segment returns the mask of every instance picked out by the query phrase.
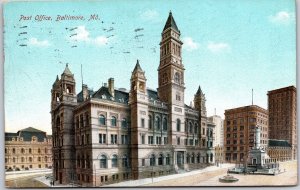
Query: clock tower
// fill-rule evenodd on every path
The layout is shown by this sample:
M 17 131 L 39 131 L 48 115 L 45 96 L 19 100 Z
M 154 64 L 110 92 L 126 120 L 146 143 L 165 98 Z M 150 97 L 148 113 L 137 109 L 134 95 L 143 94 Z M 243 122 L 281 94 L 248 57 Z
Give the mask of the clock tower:
M 171 129 L 169 132 L 169 139 L 173 139 L 168 143 L 176 144 L 177 133 L 184 132 L 184 123 L 185 119 L 184 114 L 184 89 L 185 91 L 184 82 L 184 67 L 182 61 L 181 55 L 182 49 L 182 43 L 180 39 L 180 32 L 173 17 L 172 12 L 170 12 L 162 33 L 162 38 L 160 44 L 160 62 L 158 70 L 158 94 L 159 100 L 167 103 L 169 110 L 169 118 Z M 180 131 L 177 131 L 176 124 L 179 120 L 182 127 Z

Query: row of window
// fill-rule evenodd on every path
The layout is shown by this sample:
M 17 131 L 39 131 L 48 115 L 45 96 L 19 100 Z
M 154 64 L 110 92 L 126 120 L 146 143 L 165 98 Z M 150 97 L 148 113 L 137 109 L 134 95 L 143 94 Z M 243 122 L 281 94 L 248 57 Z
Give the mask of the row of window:
M 45 148 L 43 152 L 42 149 L 38 148 L 39 149 L 35 149 L 29 148 L 28 150 L 24 148 L 19 149 L 17 148 L 12 148 L 10 152 L 9 150 L 10 150 L 9 148 L 5 148 L 5 154 L 8 154 L 9 152 L 13 154 L 20 153 L 24 154 L 29 153 L 29 154 L 36 153 L 40 153 L 38 154 L 45 153 L 52 153 L 48 151 L 50 151 L 50 149 Z
M 99 136 L 99 143 L 102 144 L 106 144 L 107 142 L 106 134 L 104 134 L 100 133 Z M 110 141 L 111 139 L 110 144 L 118 144 L 118 135 L 114 134 L 111 134 Z M 121 144 L 127 144 L 129 143 L 128 136 L 129 135 L 121 135 Z
M 10 163 L 12 161 L 14 163 L 18 163 L 18 161 L 22 163 L 27 162 L 33 162 L 33 158 L 32 157 L 28 157 L 28 160 L 26 157 L 22 157 L 19 159 L 15 157 L 11 158 L 13 159 L 5 158 L 5 163 Z M 46 162 L 51 161 L 51 157 L 49 157 L 45 156 L 43 161 Z M 42 157 L 37 157 L 37 161 L 40 162 L 42 161 Z

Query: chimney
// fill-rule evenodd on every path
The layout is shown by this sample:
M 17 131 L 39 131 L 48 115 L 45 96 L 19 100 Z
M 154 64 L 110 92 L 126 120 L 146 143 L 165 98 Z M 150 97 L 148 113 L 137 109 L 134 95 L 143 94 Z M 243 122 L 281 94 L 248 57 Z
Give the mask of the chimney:
M 82 89 L 83 101 L 84 101 L 89 98 L 88 86 L 86 84 L 82 84 Z
M 114 96 L 114 78 L 109 78 L 108 83 L 108 88 L 109 92 L 113 98 Z

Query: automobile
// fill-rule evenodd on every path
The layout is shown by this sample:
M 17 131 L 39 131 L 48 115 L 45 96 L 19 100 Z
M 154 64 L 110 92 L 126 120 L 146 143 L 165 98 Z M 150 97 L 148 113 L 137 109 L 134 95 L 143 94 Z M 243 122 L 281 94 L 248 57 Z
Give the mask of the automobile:
M 15 168 L 15 171 L 20 171 L 20 168 L 16 167 L 18 168 Z
M 6 171 L 8 172 L 13 171 L 13 170 L 10 166 Z

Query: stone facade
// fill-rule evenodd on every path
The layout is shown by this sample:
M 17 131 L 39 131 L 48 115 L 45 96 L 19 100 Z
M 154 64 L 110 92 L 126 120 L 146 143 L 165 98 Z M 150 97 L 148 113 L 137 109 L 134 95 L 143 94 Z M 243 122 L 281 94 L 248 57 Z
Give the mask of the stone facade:
M 41 131 L 31 127 L 20 130 L 16 133 L 12 133 L 8 132 L 5 133 L 5 168 L 7 171 L 16 170 L 26 170 L 48 168 L 52 168 L 52 139 L 50 135 L 46 135 L 46 132 Z
M 296 89 L 293 85 L 288 87 L 282 88 L 274 90 L 268 92 L 268 99 L 269 121 L 269 138 L 275 140 L 286 140 L 292 147 L 292 156 L 291 154 L 292 159 L 297 159 L 297 122 L 296 107 L 297 103 L 296 94 Z
M 184 68 L 181 55 L 182 43 L 180 39 L 180 33 L 171 12 L 164 28 L 160 45 L 160 62 L 158 70 L 158 87 L 157 91 L 147 88 L 146 80 L 146 74 L 142 69 L 138 60 L 132 73 L 130 83 L 130 91 L 123 89 L 114 89 L 114 79 L 110 78 L 99 90 L 95 91 L 88 89 L 87 85 L 82 85 L 82 91 L 75 95 L 75 78 L 67 66 L 61 76 L 54 83 L 52 89 L 51 113 L 52 119 L 54 166 L 53 172 L 55 180 L 59 183 L 65 184 L 73 182 L 83 186 L 96 186 L 131 179 L 137 179 L 170 174 L 206 167 L 212 159 L 207 146 L 207 120 L 204 94 L 199 86 L 194 98 L 194 108 L 184 104 Z
M 224 133 L 224 147 L 225 161 L 228 162 L 238 163 L 242 163 L 246 162 L 246 158 L 248 157 L 248 153 L 255 145 L 255 127 L 258 126 L 261 128 L 260 141 L 261 148 L 266 149 L 268 142 L 268 114 L 267 110 L 255 105 L 248 106 L 226 110 L 225 110 Z
M 213 133 L 213 142 L 215 162 L 217 165 L 224 162 L 224 151 L 223 147 L 224 143 L 224 121 L 221 117 L 217 115 L 213 115 L 213 116 L 208 117 L 208 121 L 214 124 L 215 125 Z
M 269 139 L 269 142 L 267 151 L 270 158 L 272 162 L 276 162 L 280 161 L 280 162 L 292 160 L 293 159 L 292 155 L 293 157 L 292 151 L 293 153 L 292 146 L 287 142 L 289 141 L 283 140 L 277 140 Z

